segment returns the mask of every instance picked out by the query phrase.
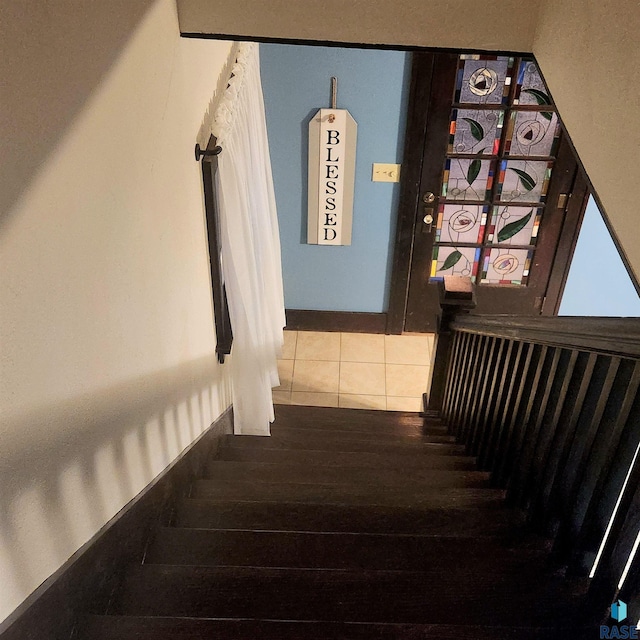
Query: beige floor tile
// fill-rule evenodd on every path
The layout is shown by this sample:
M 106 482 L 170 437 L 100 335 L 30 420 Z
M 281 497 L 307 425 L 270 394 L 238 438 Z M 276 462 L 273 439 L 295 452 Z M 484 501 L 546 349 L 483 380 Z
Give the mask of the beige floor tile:
M 378 396 L 374 395 L 350 394 L 340 394 L 339 399 L 339 407 L 348 408 L 358 408 L 367 409 L 386 410 L 386 397 L 382 395 Z
M 315 332 L 299 331 L 297 336 L 296 353 L 296 359 L 306 360 L 340 361 L 340 333 L 326 332 Z
M 274 403 L 405 411 L 420 411 L 422 407 L 422 393 L 426 391 L 431 370 L 430 363 L 434 342 L 434 334 L 404 334 L 400 336 L 385 336 L 381 334 L 364 334 L 286 331 L 283 357 L 278 363 L 281 386 L 273 391 Z
M 295 391 L 291 393 L 291 404 L 313 406 L 338 407 L 338 393 L 332 393 L 300 392 Z
M 429 367 L 425 366 L 394 364 L 386 364 L 386 393 L 388 396 L 419 397 L 427 390 L 427 385 L 429 374 Z
M 284 342 L 282 350 L 282 354 L 281 358 L 284 360 L 291 359 L 291 360 L 295 359 L 297 337 L 298 331 L 284 331 Z
M 340 365 L 340 385 L 339 389 L 341 394 L 353 394 L 376 395 L 385 396 L 385 365 L 374 363 L 362 363 L 342 362 Z
M 342 362 L 381 363 L 385 363 L 384 340 L 384 334 L 373 334 L 341 333 L 341 346 L 340 359 Z
M 394 411 L 411 411 L 418 412 L 422 410 L 422 397 L 399 397 L 387 396 L 387 410 Z
M 429 339 L 428 334 L 420 334 L 410 335 L 405 334 L 401 335 L 385 335 L 385 360 L 387 364 L 430 365 Z
M 272 399 L 274 404 L 291 404 L 291 391 L 283 391 L 275 389 L 272 392 Z
M 278 373 L 280 381 L 280 385 L 275 389 L 282 390 L 291 390 L 292 386 L 294 364 L 294 360 L 278 360 L 277 364 L 278 368 Z
M 337 393 L 339 388 L 339 374 L 340 366 L 339 362 L 331 362 L 308 360 L 302 360 L 296 359 L 294 367 L 292 391 L 302 392 Z

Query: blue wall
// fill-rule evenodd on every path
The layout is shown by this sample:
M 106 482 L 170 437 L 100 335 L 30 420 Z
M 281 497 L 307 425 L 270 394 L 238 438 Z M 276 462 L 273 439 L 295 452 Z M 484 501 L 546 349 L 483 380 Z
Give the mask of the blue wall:
M 400 163 L 410 80 L 410 55 L 403 52 L 270 44 L 261 44 L 260 48 L 262 80 L 281 237 L 286 308 L 345 311 L 384 312 L 387 307 L 399 188 L 398 183 L 375 183 L 371 182 L 372 162 Z M 308 122 L 318 109 L 330 107 L 330 76 L 338 77 L 338 108 L 348 109 L 358 124 L 352 246 L 341 247 L 306 245 Z
M 586 211 L 558 315 L 607 316 L 634 317 L 640 316 L 640 299 L 637 294 L 594 200 L 590 198 Z

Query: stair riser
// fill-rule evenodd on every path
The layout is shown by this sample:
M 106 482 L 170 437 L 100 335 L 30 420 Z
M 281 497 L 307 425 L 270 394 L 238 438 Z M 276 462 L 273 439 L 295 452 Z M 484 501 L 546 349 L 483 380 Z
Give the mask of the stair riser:
M 176 526 L 207 528 L 294 531 L 388 533 L 447 536 L 469 538 L 484 536 L 503 536 L 514 529 L 514 515 L 503 510 L 492 511 L 489 516 L 482 508 L 454 509 L 408 509 L 374 506 L 354 507 L 343 505 L 326 505 L 255 503 L 240 503 L 236 501 L 214 501 L 187 499 L 178 504 L 174 520 Z
M 92 617 L 81 636 L 86 640 L 182 640 L 191 639 L 355 640 L 553 640 L 589 637 L 575 628 L 572 614 L 585 585 L 556 575 L 546 560 L 548 550 L 539 539 L 523 536 L 522 517 L 504 508 L 504 491 L 490 487 L 488 475 L 474 470 L 473 461 L 437 421 L 424 422 L 414 414 L 290 406 L 278 408 L 272 437 L 227 436 L 217 459 L 209 462 L 204 477 L 193 481 L 188 498 L 178 501 L 169 527 L 163 527 L 147 547 L 144 564 L 131 567 L 111 601 L 107 617 Z M 559 624 L 570 629 L 558 635 L 547 628 Z
M 439 432 L 433 433 L 426 433 L 417 429 L 402 434 L 388 433 L 381 433 L 373 428 L 368 431 L 363 431 L 352 430 L 346 427 L 342 429 L 308 428 L 300 428 L 294 425 L 289 426 L 273 423 L 271 430 L 272 436 L 285 438 L 290 437 L 297 437 L 312 440 L 320 439 L 335 442 L 368 441 L 375 441 L 379 443 L 400 444 L 408 444 L 421 442 L 434 443 L 455 443 L 455 437 L 446 433 Z
M 414 469 L 443 469 L 469 471 L 476 470 L 475 458 L 458 455 L 442 455 L 425 453 L 419 456 L 400 455 L 359 452 L 331 452 L 323 451 L 236 447 L 226 447 L 221 450 L 216 460 L 263 463 L 280 463 L 285 464 L 294 463 L 309 466 L 336 467 L 370 467 L 377 470 L 401 468 L 406 471 Z
M 145 564 L 276 567 L 391 570 L 433 570 L 438 567 L 447 570 L 470 565 L 490 573 L 502 568 L 520 572 L 534 565 L 537 571 L 545 571 L 545 553 L 541 551 L 520 552 L 509 549 L 493 539 L 468 540 L 468 539 L 347 534 L 324 534 L 244 531 L 214 531 L 165 528 L 159 534 L 145 556 Z
M 503 504 L 504 492 L 496 489 L 467 489 L 443 487 L 426 491 L 420 487 L 409 490 L 404 487 L 374 487 L 346 484 L 304 484 L 245 482 L 221 483 L 205 480 L 197 480 L 192 487 L 191 497 L 222 500 L 281 502 L 309 504 L 337 504 L 365 506 L 370 505 L 434 508 L 482 506 L 486 508 L 499 508 Z
M 376 420 L 353 420 L 346 422 L 338 418 L 334 419 L 325 419 L 311 423 L 306 422 L 302 419 L 294 418 L 282 418 L 279 414 L 277 419 L 272 425 L 272 429 L 287 428 L 308 431 L 360 433 L 371 435 L 409 436 L 428 435 L 450 435 L 446 426 L 438 423 L 424 425 L 420 419 L 394 424 L 390 424 L 382 419 Z
M 273 435 L 269 437 L 249 436 L 229 436 L 225 442 L 225 446 L 240 447 L 255 449 L 296 449 L 320 451 L 355 452 L 376 453 L 381 454 L 390 453 L 394 455 L 419 456 L 426 454 L 451 455 L 465 455 L 465 449 L 463 445 L 418 442 L 402 443 L 390 443 L 380 444 L 375 439 L 367 440 L 333 441 L 323 437 L 307 437 L 297 433 L 285 436 Z
M 82 637 L 94 640 L 194 640 L 214 639 L 235 640 L 461 640 L 568 640 L 572 638 L 588 639 L 598 637 L 589 629 L 584 629 L 574 626 L 563 629 L 533 629 L 498 626 L 485 628 L 453 625 L 404 625 L 400 624 L 388 625 L 318 622 L 282 622 L 259 620 L 221 620 L 182 618 L 151 618 L 111 616 L 101 617 L 94 616 L 84 622 Z
M 282 405 L 277 407 L 275 424 L 290 424 L 302 428 L 323 428 L 330 427 L 370 430 L 375 429 L 385 432 L 390 432 L 394 430 L 417 429 L 434 427 L 440 429 L 443 425 L 439 417 L 425 419 L 413 412 L 403 412 L 325 407 L 315 407 L 311 410 L 309 407 L 293 405 Z
M 254 617 L 277 620 L 285 619 L 368 622 L 446 623 L 454 610 L 460 624 L 518 624 L 524 617 L 541 625 L 566 616 L 566 610 L 558 603 L 558 595 L 564 603 L 569 594 L 558 585 L 528 575 L 526 591 L 521 589 L 521 576 L 498 576 L 443 572 L 429 576 L 379 572 L 358 574 L 326 571 L 213 570 L 157 567 L 149 565 L 129 577 L 121 596 L 120 602 L 111 613 L 142 615 L 160 615 L 210 617 Z
M 371 487 L 386 487 L 390 486 L 409 487 L 424 486 L 426 491 L 438 487 L 463 487 L 474 488 L 489 487 L 489 474 L 475 471 L 470 472 L 442 470 L 420 469 L 407 470 L 403 469 L 342 468 L 304 465 L 241 463 L 214 461 L 206 469 L 205 478 L 212 481 L 225 482 L 247 481 L 260 482 L 304 483 L 340 483 L 356 483 Z

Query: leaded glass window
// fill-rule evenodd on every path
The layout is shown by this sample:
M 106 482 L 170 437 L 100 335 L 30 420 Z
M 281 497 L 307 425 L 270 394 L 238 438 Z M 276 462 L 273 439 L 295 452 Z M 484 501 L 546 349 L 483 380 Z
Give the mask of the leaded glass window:
M 534 256 L 539 226 L 544 215 L 547 192 L 557 150 L 560 130 L 557 111 L 534 61 L 509 56 L 464 54 L 459 57 L 453 107 L 450 120 L 449 141 L 438 210 L 430 278 L 435 281 L 446 275 L 468 275 L 480 285 L 526 286 Z

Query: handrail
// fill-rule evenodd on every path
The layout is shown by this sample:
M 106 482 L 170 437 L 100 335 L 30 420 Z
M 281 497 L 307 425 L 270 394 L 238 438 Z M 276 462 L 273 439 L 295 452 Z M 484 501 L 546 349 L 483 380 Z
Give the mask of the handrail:
M 528 317 L 509 315 L 486 315 L 480 316 L 458 315 L 451 325 L 452 330 L 486 335 L 495 337 L 529 341 L 554 347 L 561 347 L 628 357 L 640 358 L 640 318 L 578 317 Z
M 207 242 L 208 244 L 215 330 L 216 336 L 216 352 L 218 361 L 223 365 L 226 355 L 230 354 L 233 340 L 233 333 L 231 324 L 226 290 L 221 263 L 221 247 L 218 199 L 216 187 L 216 176 L 218 169 L 218 156 L 223 149 L 217 144 L 217 138 L 211 134 L 205 151 L 201 150 L 200 145 L 196 145 L 196 159 L 201 165 L 205 209 Z

